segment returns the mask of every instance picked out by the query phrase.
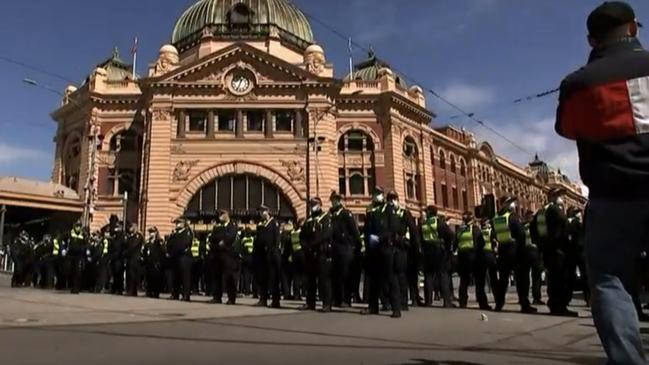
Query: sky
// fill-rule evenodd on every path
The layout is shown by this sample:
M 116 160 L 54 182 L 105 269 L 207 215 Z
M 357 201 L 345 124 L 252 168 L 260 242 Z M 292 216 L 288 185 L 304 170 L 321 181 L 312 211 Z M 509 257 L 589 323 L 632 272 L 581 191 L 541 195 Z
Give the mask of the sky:
M 589 50 L 586 40 L 585 18 L 602 0 L 292 0 L 298 7 L 317 20 L 311 21 L 316 40 L 325 50 L 328 61 L 334 64 L 337 76 L 342 77 L 348 70 L 348 41 L 328 30 L 328 26 L 351 38 L 366 50 L 355 47 L 352 54 L 355 62 L 365 60 L 369 46 L 396 71 L 405 74 L 426 90 L 433 90 L 485 122 L 526 150 L 522 151 L 447 106 L 431 94 L 427 95 L 428 107 L 438 115 L 435 125 L 453 124 L 474 132 L 479 140 L 488 140 L 498 153 L 519 164 L 529 163 L 534 153 L 575 180 L 579 180 L 577 152 L 574 144 L 555 135 L 553 128 L 557 99 L 556 95 L 515 104 L 513 100 L 556 88 L 563 77 L 585 63 Z M 96 65 L 110 56 L 114 47 L 118 47 L 124 60 L 130 57 L 129 51 L 136 36 L 139 40 L 138 73 L 145 74 L 147 65 L 154 62 L 159 48 L 169 41 L 175 21 L 194 0 L 23 0 L 5 2 L 0 13 L 0 132 L 0 174 L 46 180 L 50 178 L 53 157 L 55 125 L 48 114 L 60 104 L 60 96 L 46 89 L 63 90 L 69 82 L 1 60 L 9 58 L 80 84 Z M 649 24 L 649 0 L 631 0 L 639 20 Z M 44 87 L 29 86 L 22 81 L 26 78 L 35 80 Z

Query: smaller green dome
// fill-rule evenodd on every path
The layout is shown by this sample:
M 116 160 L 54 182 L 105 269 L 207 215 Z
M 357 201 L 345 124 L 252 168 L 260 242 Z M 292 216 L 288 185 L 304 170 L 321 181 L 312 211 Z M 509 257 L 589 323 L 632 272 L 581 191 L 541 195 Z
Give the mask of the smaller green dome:
M 353 74 L 346 77 L 345 81 L 355 80 L 370 81 L 375 81 L 379 79 L 379 70 L 386 68 L 390 68 L 389 64 L 377 57 L 373 50 L 370 51 L 367 59 L 355 65 Z M 407 90 L 407 84 L 404 80 L 403 76 L 394 73 L 396 83 L 403 88 Z

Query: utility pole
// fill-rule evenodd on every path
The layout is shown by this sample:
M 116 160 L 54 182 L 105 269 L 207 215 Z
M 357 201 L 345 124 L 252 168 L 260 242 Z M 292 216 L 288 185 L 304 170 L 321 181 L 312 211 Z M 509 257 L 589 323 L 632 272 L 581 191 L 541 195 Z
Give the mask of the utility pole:
M 86 229 L 90 227 L 91 220 L 91 216 L 94 212 L 95 198 L 96 193 L 95 184 L 96 164 L 97 150 L 98 132 L 99 128 L 96 124 L 97 115 L 96 110 L 93 110 L 91 114 L 90 124 L 91 142 L 91 153 L 86 182 L 84 189 L 85 193 L 85 200 L 83 218 L 83 225 Z
M 4 246 L 4 231 L 5 215 L 7 210 L 5 204 L 1 204 L 3 205 L 0 208 L 0 247 Z

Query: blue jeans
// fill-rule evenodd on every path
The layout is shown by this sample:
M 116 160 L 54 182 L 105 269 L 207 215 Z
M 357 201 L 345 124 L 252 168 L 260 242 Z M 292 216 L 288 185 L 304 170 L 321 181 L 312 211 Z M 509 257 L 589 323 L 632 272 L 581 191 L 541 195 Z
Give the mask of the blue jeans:
M 649 244 L 649 201 L 622 201 L 602 199 L 590 199 L 585 218 L 585 234 L 586 256 L 592 293 L 592 314 L 600 339 L 609 359 L 608 365 L 626 365 L 647 364 L 639 331 L 639 324 L 632 296 L 638 289 L 638 272 L 637 262 L 644 247 Z

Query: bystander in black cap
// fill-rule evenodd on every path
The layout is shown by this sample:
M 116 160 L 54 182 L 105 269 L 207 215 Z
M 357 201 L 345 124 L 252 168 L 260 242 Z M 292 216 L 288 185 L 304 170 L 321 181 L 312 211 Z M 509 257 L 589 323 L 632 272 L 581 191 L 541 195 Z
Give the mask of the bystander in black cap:
M 338 192 L 334 191 L 333 190 L 330 196 L 330 200 L 332 201 L 338 199 L 336 200 L 341 200 L 342 198 L 342 197 Z
M 593 37 L 599 37 L 604 35 L 620 26 L 636 21 L 637 22 L 635 13 L 632 7 L 627 3 L 620 1 L 607 1 L 595 9 L 588 17 L 587 24 L 589 35 Z M 642 23 L 638 23 L 638 27 L 642 27 Z
M 318 204 L 318 205 L 322 205 L 322 200 L 318 197 L 313 197 L 315 198 L 311 198 L 310 201 L 311 206 Z
M 426 211 L 427 214 L 430 215 L 437 215 L 438 211 L 436 207 L 431 205 L 429 206 L 427 206 Z

